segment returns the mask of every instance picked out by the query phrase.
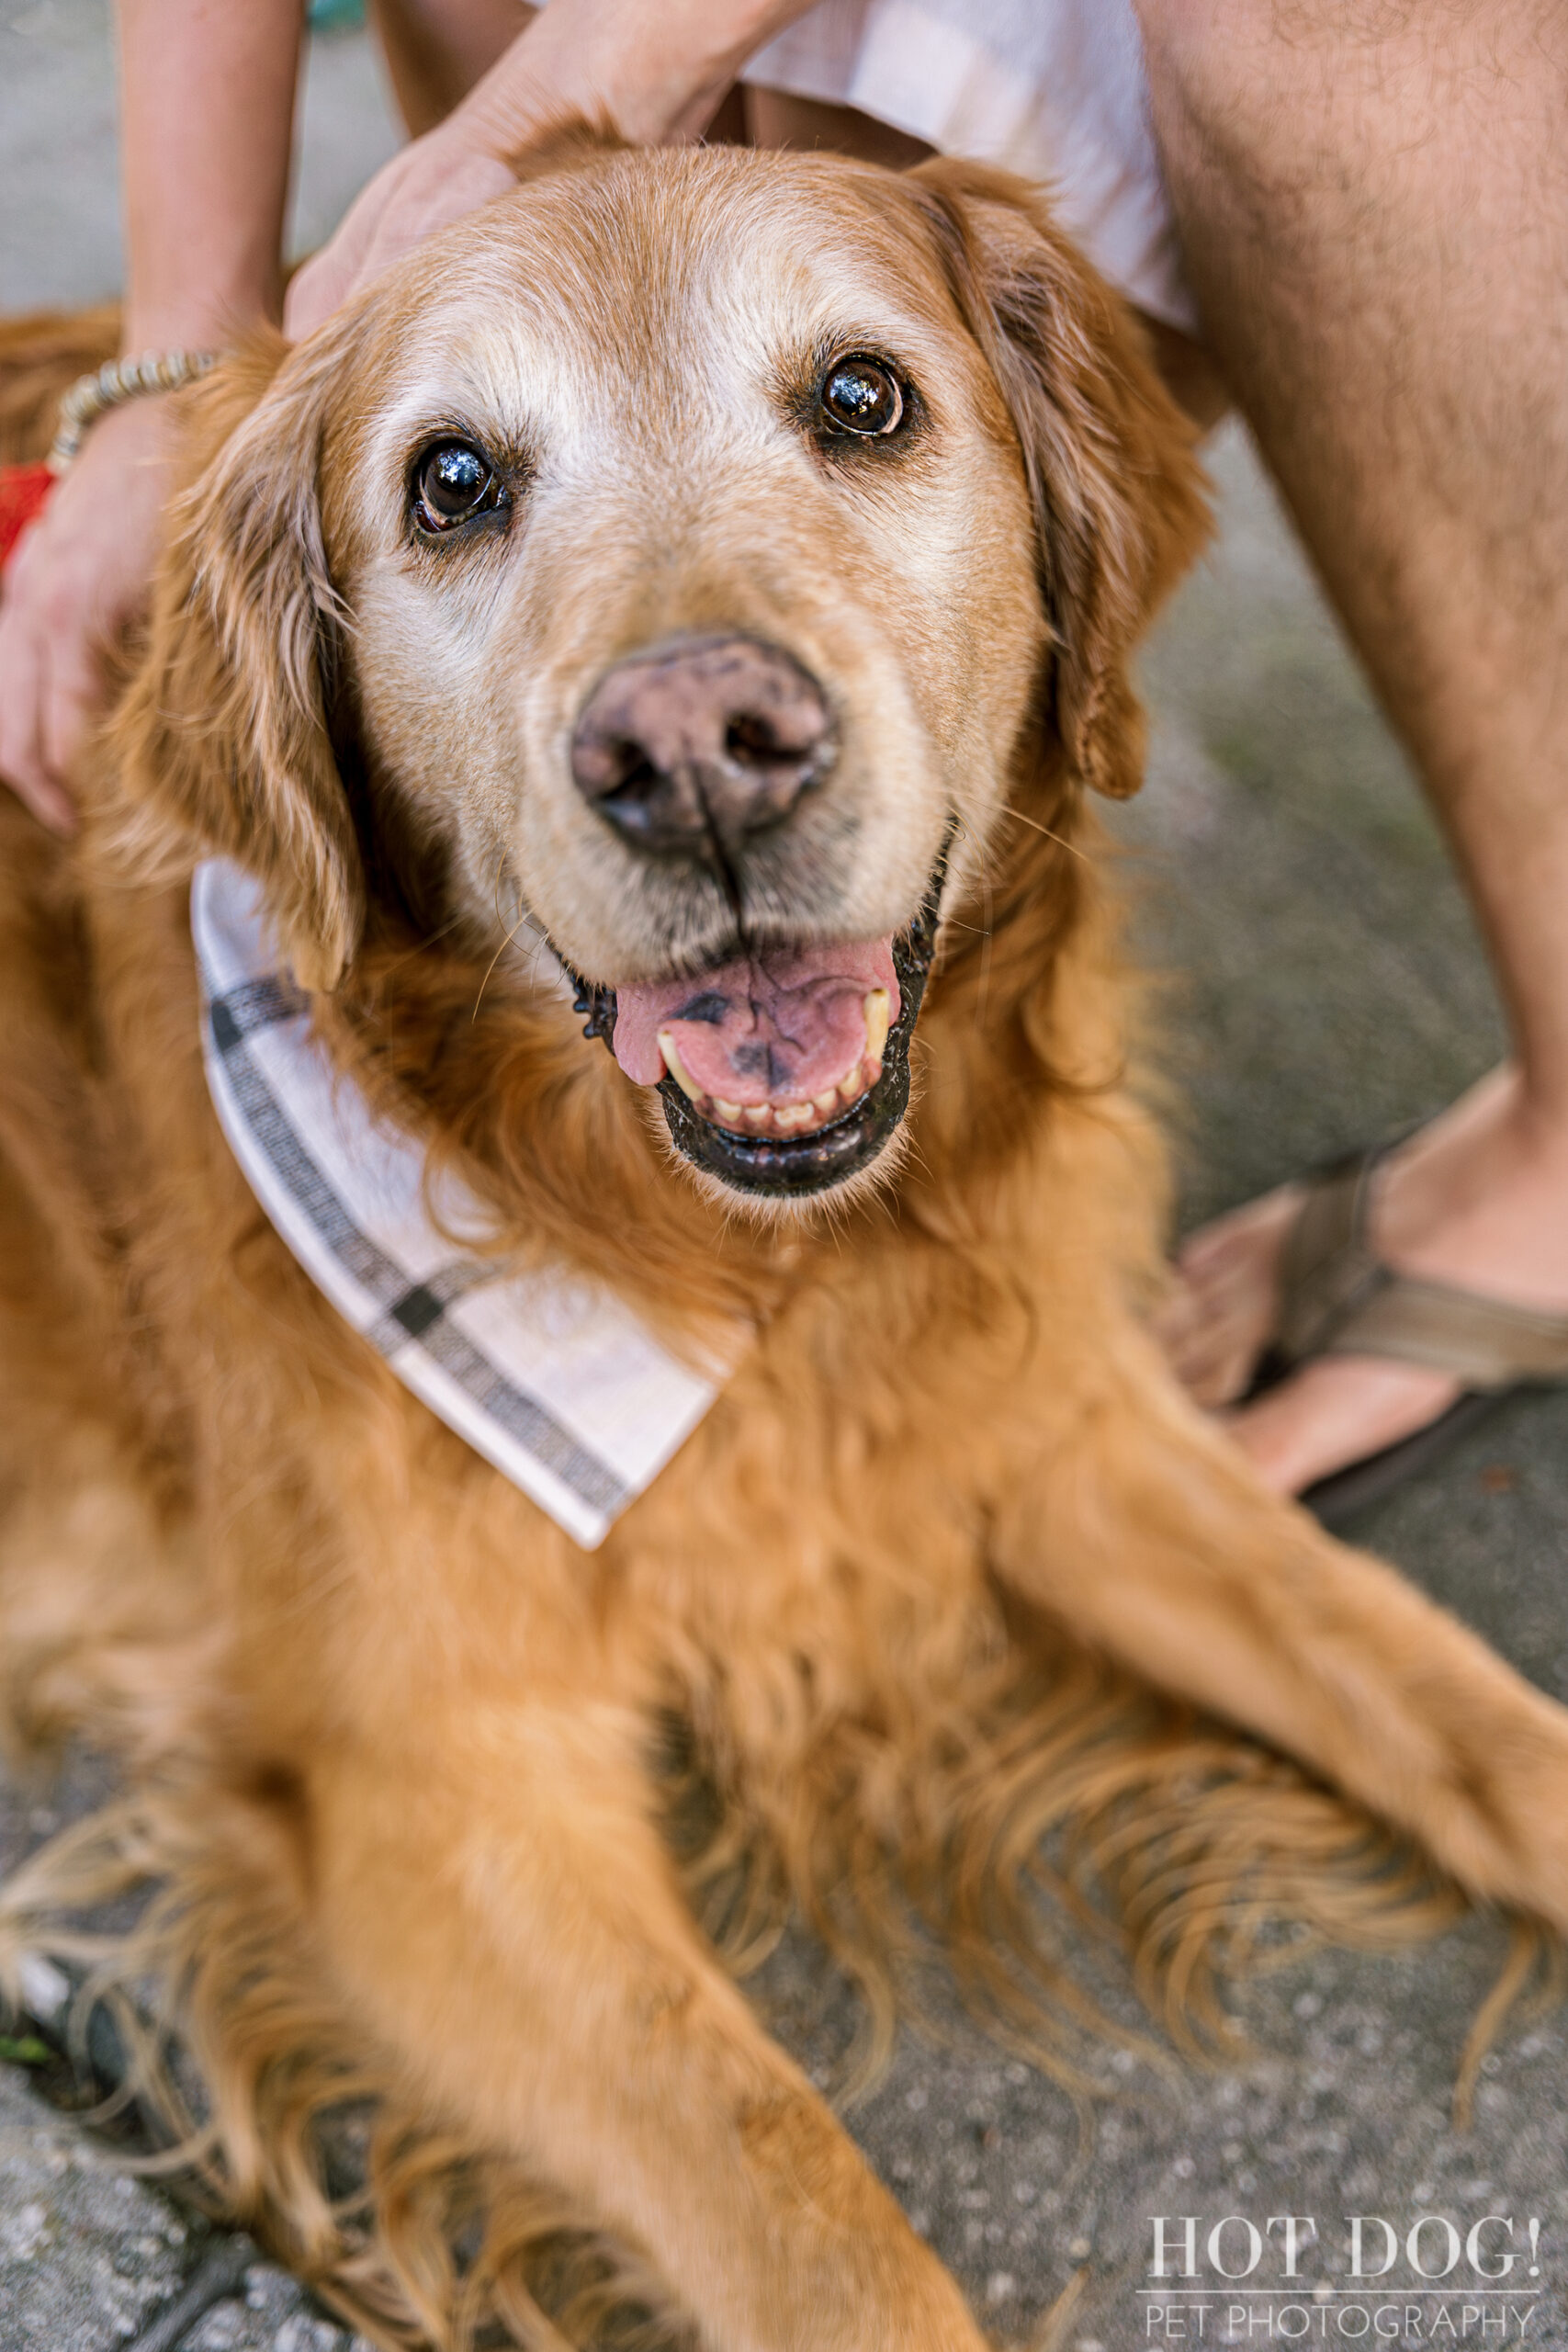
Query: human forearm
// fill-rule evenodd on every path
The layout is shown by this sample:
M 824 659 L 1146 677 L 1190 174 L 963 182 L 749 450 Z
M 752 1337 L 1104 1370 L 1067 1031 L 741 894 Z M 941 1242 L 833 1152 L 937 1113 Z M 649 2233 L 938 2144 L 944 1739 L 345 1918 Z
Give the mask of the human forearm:
M 277 318 L 281 296 L 281 245 L 302 25 L 301 0 L 118 0 L 128 280 L 124 340 L 127 350 L 220 345 L 259 318 Z

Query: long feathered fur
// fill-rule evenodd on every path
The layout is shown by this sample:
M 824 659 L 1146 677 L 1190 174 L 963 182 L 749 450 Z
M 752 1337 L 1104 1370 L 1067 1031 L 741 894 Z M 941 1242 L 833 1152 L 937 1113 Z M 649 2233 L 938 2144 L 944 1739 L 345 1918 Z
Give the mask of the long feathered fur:
M 1182 2049 L 1226 2048 L 1220 1981 L 1268 1960 L 1269 1922 L 1382 1948 L 1438 1929 L 1460 1907 L 1453 1883 L 1352 1803 L 1250 1738 L 1151 1690 L 1015 1588 L 994 1506 L 1011 1390 L 1039 1365 L 1042 1317 L 1059 1314 L 1088 1351 L 1108 1295 L 1153 1291 L 1163 1170 L 1151 1125 L 1129 1086 L 1123 979 L 1083 787 L 1132 788 L 1141 751 L 1125 650 L 1198 526 L 1195 479 L 1164 451 L 1161 527 L 1097 569 L 1093 541 L 1130 497 L 1088 395 L 1038 420 L 1042 503 L 1053 504 L 1058 699 L 1021 748 L 998 847 L 946 940 L 916 1048 L 916 1147 L 897 1185 L 814 1228 L 725 1227 L 670 1171 L 630 1091 L 514 963 L 463 932 L 430 938 L 415 887 L 357 899 L 346 838 L 295 907 L 349 968 L 321 1022 L 344 1076 L 425 1134 L 433 1173 L 453 1168 L 491 1204 L 498 1252 L 564 1259 L 613 1282 L 680 1343 L 735 1317 L 767 1336 L 642 1521 L 590 1560 L 528 1521 L 530 1671 L 625 1722 L 698 1909 L 738 1969 L 754 1964 L 789 1915 L 804 1917 L 864 1994 L 863 2082 L 939 1953 L 994 2033 L 1085 2092 L 1100 2013 L 1056 1923 L 1121 1958 L 1156 2018 Z M 86 1736 L 119 1754 L 130 1793 L 35 1856 L 0 1897 L 0 1962 L 51 1946 L 118 1999 L 141 2097 L 197 2193 L 254 2228 L 342 2312 L 386 2345 L 677 2343 L 687 2325 L 649 2266 L 588 2228 L 572 2202 L 438 2110 L 417 2071 L 339 1983 L 316 1920 L 301 1738 L 333 1721 L 313 1650 L 376 1641 L 377 1589 L 342 1568 L 332 1527 L 436 1518 L 458 1575 L 441 1597 L 396 1588 L 439 1657 L 445 1609 L 502 1627 L 524 1506 L 420 1414 L 285 1261 L 205 1119 L 180 889 L 214 747 L 245 694 L 271 698 L 276 725 L 247 724 L 258 763 L 232 821 L 289 831 L 301 760 L 277 729 L 306 725 L 320 682 L 268 678 L 264 650 L 224 635 L 224 582 L 205 581 L 217 636 L 184 638 L 185 762 L 155 822 L 137 813 L 136 773 L 171 672 L 144 665 L 113 742 L 86 850 L 71 857 L 0 811 L 0 963 L 17 1026 L 0 1133 L 0 1344 L 19 1375 L 4 1486 L 5 1717 L 18 1742 Z M 963 308 L 1000 373 L 1016 367 L 1017 298 L 983 286 L 974 208 L 1017 203 L 1002 182 L 932 175 L 924 195 Z M 10 329 L 0 400 L 22 448 L 48 435 L 46 392 L 101 334 Z M 136 1929 L 105 1942 L 62 1920 L 135 1888 L 153 1890 Z M 1142 366 L 1111 307 L 1083 326 L 1081 291 L 1059 316 L 1134 378 Z M 293 1690 L 255 1652 L 308 1613 L 317 1629 Z M 171 1361 L 170 1337 L 222 1313 L 234 1357 Z M 195 396 L 226 439 L 267 368 Z M 1114 1378 L 1078 1367 L 1060 1416 L 1103 1414 Z M 700 1577 L 734 1542 L 736 1510 L 751 1527 L 748 1574 Z M 211 1480 L 237 1430 L 243 1477 L 211 1518 Z M 175 554 L 156 636 L 194 593 Z M 902 1368 L 941 1359 L 912 1422 Z M 1041 1223 L 1053 1182 L 1077 1219 L 1067 1238 Z M 787 1566 L 772 1533 L 801 1493 Z

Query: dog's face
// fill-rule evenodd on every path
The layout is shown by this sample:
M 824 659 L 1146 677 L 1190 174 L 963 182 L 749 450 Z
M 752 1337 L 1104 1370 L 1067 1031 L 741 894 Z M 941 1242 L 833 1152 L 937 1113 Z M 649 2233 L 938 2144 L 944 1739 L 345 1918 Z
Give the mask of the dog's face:
M 500 938 L 525 913 L 579 981 L 627 1078 L 663 1089 L 671 1135 L 690 1159 L 737 1193 L 798 1195 L 844 1183 L 877 1158 L 905 1108 L 908 1046 L 944 893 L 962 889 L 1046 708 L 1080 770 L 1121 786 L 1126 703 L 1116 671 L 1166 555 L 1154 492 L 1185 462 L 1180 435 L 1105 297 L 1005 182 L 904 179 L 838 160 L 705 153 L 581 155 L 423 248 L 285 365 L 199 488 L 196 553 L 237 679 L 245 633 L 275 624 L 310 742 L 261 743 L 252 821 L 217 838 L 266 872 L 280 812 L 294 838 L 279 910 L 308 977 L 327 982 L 352 951 L 362 886 L 355 829 L 378 820 L 438 863 L 453 914 Z M 348 728 L 366 791 L 354 823 L 326 744 Z M 332 727 L 322 695 L 321 628 L 335 647 Z M 1162 457 L 1162 481 L 1128 480 L 1150 450 Z
M 1026 486 L 994 383 L 944 288 L 936 291 L 909 208 L 887 202 L 881 176 L 842 166 L 769 170 L 716 153 L 666 161 L 627 157 L 540 183 L 425 254 L 399 290 L 398 322 L 348 462 L 328 548 L 354 627 L 362 731 L 378 772 L 445 843 L 455 893 L 478 922 L 522 903 L 575 973 L 615 993 L 614 1051 L 634 1082 L 673 1077 L 691 1104 L 677 1132 L 702 1127 L 706 1166 L 740 1185 L 851 1172 L 888 1131 L 872 1102 L 904 995 L 892 947 L 927 897 L 953 823 L 984 837 L 1040 666 L 1043 635 Z

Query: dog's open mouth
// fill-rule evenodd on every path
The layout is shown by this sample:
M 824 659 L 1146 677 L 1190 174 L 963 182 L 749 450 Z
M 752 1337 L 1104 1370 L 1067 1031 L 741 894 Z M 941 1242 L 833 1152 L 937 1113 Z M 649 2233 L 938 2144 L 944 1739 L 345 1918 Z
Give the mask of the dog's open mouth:
M 628 1078 L 659 1088 L 671 1140 L 693 1164 L 738 1190 L 762 1195 L 800 1197 L 835 1186 L 871 1165 L 900 1124 L 909 1093 L 908 1048 L 935 949 L 946 863 L 945 845 L 921 908 L 908 930 L 875 942 L 771 948 L 679 979 L 609 989 L 587 984 L 577 998 L 588 1035 L 604 1036 Z

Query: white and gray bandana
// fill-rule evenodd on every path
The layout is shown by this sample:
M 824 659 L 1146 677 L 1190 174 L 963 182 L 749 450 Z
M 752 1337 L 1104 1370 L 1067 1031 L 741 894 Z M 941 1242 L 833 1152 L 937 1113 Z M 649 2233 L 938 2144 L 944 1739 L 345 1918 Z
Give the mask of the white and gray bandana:
M 705 1379 L 671 1356 L 614 1293 L 561 1271 L 519 1277 L 455 1246 L 445 1235 L 483 1231 L 485 1213 L 477 1200 L 449 1185 L 438 1196 L 443 1233 L 425 1204 L 423 1152 L 413 1137 L 375 1118 L 359 1090 L 334 1074 L 325 1050 L 310 1035 L 308 1003 L 280 959 L 254 881 L 228 860 L 209 860 L 197 869 L 191 899 L 192 931 L 204 995 L 203 1046 L 210 1097 L 227 1139 L 261 1204 L 303 1269 L 425 1405 L 588 1549 L 601 1543 L 617 1515 L 647 1487 L 713 1404 L 724 1369 Z

